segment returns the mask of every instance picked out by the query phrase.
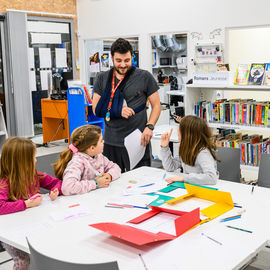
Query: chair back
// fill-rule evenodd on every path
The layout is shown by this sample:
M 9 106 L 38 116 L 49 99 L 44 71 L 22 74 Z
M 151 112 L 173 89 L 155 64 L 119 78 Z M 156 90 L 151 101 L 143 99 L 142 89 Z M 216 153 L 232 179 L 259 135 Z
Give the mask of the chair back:
M 219 179 L 224 180 L 226 180 L 234 182 L 240 182 L 240 150 L 241 149 L 237 148 L 217 147 L 216 155 L 220 162 L 217 162 L 217 169 L 219 172 Z
M 32 264 L 34 269 L 43 270 L 97 270 L 119 270 L 117 261 L 103 263 L 97 264 L 80 264 L 57 260 L 57 259 L 46 256 L 39 252 L 29 243 L 28 238 L 27 240 L 30 251 L 31 264 Z
M 56 162 L 60 155 L 60 153 L 53 153 L 51 154 L 39 156 L 36 157 L 37 160 L 36 167 L 38 171 L 48 174 L 52 176 L 55 176 L 54 172 L 54 168 L 52 164 Z
M 270 154 L 263 154 L 262 153 L 259 167 L 258 182 L 258 186 L 260 186 L 270 188 Z

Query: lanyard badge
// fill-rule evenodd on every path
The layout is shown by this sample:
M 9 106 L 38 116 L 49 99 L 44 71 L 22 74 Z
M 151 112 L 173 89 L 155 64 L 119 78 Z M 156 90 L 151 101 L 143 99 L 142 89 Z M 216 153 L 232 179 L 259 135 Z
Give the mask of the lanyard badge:
M 113 72 L 112 84 L 111 91 L 110 101 L 109 102 L 106 115 L 105 118 L 105 119 L 107 122 L 110 121 L 110 112 L 112 104 L 112 101 L 114 97 L 115 92 L 120 84 L 124 78 L 121 79 L 116 86 L 115 88 L 115 72 Z

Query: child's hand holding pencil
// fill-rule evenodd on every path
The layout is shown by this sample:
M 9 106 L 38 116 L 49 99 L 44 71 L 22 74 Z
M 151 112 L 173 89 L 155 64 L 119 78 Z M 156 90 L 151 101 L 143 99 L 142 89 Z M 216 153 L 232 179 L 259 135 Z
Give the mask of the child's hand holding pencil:
M 27 200 L 25 200 L 26 208 L 29 208 L 37 206 L 41 204 L 42 199 L 42 195 L 38 193 L 34 195 Z

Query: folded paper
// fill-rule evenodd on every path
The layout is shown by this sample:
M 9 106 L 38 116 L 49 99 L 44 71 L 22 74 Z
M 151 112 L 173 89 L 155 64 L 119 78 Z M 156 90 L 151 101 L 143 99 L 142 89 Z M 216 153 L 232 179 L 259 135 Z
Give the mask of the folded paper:
M 147 220 L 162 212 L 168 213 L 179 216 L 179 217 L 174 220 L 175 229 L 176 235 L 172 235 L 167 233 L 161 232 L 155 233 L 144 230 L 139 229 L 128 225 L 124 225 L 115 223 L 100 223 L 88 225 L 94 228 L 98 229 L 116 237 L 140 246 L 143 245 L 154 242 L 174 239 L 178 237 L 188 230 L 197 225 L 200 221 L 200 213 L 199 208 L 192 210 L 194 211 L 187 212 L 170 209 L 166 209 L 159 207 L 151 206 L 152 210 L 138 217 L 127 222 L 133 224 L 138 224 Z
M 167 203 L 171 205 L 175 204 L 180 203 L 193 197 L 195 197 L 213 202 L 215 202 L 215 204 L 201 210 L 200 212 L 204 215 L 208 217 L 209 219 L 202 220 L 201 223 L 211 220 L 221 215 L 234 208 L 234 204 L 230 193 L 228 192 L 220 191 L 203 187 L 197 185 L 193 185 L 185 183 L 186 191 L 187 189 L 187 194 L 173 199 L 166 202 Z

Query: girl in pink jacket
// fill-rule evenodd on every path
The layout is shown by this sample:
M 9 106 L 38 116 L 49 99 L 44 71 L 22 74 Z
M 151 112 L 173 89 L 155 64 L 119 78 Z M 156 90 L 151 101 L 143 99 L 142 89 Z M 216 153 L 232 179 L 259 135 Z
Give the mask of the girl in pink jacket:
M 49 175 L 37 172 L 35 166 L 36 160 L 35 156 L 36 152 L 36 145 L 30 140 L 25 138 L 11 137 L 3 145 L 0 164 L 0 214 L 3 215 L 25 210 L 28 208 L 34 207 L 40 205 L 42 201 L 42 196 L 40 193 L 40 186 L 51 191 L 49 195 L 52 200 L 56 199 L 59 194 L 61 194 L 61 187 L 62 181 Z M 14 270 L 27 270 L 30 263 L 30 259 L 28 254 L 16 248 L 5 243 L 1 244 L 12 257 L 14 261 Z
M 97 188 L 108 187 L 111 181 L 119 178 L 121 174 L 121 170 L 119 166 L 106 158 L 106 157 L 102 155 L 104 143 L 101 130 L 98 126 L 89 125 L 85 125 L 74 130 L 71 136 L 71 140 L 72 144 L 69 145 L 68 149 L 64 150 L 60 155 L 60 157 L 54 165 L 55 176 L 63 180 L 62 191 L 64 195 L 82 194 L 97 189 Z

